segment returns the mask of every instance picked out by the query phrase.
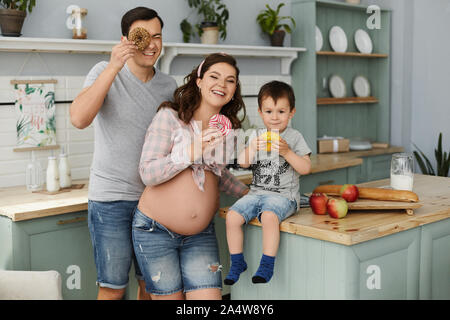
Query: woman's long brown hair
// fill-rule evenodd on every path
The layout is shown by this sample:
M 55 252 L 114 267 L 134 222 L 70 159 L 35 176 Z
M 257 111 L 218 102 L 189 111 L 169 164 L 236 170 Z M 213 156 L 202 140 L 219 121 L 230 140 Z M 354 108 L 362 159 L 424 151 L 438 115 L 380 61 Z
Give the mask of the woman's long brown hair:
M 158 111 L 162 108 L 166 107 L 170 107 L 178 112 L 178 116 L 184 123 L 188 124 L 191 120 L 195 111 L 199 108 L 202 97 L 199 89 L 196 83 L 199 66 L 191 70 L 193 71 L 184 78 L 185 84 L 176 89 L 173 96 L 173 102 L 166 101 L 159 106 Z M 241 122 L 237 115 L 242 108 L 244 112 L 243 120 L 246 115 L 245 105 L 241 95 L 241 89 L 239 79 L 239 70 L 235 59 L 231 55 L 220 53 L 214 53 L 207 56 L 201 65 L 200 78 L 203 78 L 204 73 L 213 65 L 217 63 L 226 63 L 234 67 L 236 71 L 236 89 L 233 98 L 225 105 L 221 109 L 220 114 L 222 114 L 229 118 L 232 124 L 234 129 L 241 128 Z

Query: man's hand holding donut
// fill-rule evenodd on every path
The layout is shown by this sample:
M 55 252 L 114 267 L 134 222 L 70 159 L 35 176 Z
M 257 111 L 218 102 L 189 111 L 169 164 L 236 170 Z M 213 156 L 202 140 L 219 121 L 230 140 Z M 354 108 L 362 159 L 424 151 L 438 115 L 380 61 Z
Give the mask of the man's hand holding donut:
M 133 57 L 137 51 L 137 47 L 132 41 L 128 41 L 126 37 L 122 37 L 121 42 L 113 47 L 108 67 L 112 68 L 116 73 L 120 72 L 127 60 Z

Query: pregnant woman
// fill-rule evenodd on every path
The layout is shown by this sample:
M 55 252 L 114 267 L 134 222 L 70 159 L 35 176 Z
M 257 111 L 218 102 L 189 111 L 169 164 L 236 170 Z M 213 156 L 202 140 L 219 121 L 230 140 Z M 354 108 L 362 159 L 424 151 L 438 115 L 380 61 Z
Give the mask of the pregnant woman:
M 146 290 L 150 292 L 153 299 L 221 299 L 221 269 L 213 219 L 219 205 L 219 191 L 223 191 L 239 198 L 248 192 L 248 188 L 234 177 L 225 167 L 224 158 L 216 155 L 227 155 L 227 150 L 234 148 L 232 131 L 226 138 L 218 129 L 208 128 L 209 120 L 215 115 L 220 113 L 228 118 L 235 129 L 241 126 L 236 113 L 245 106 L 240 93 L 239 70 L 233 57 L 227 54 L 217 53 L 208 56 L 185 79 L 185 84 L 174 92 L 174 103 L 166 102 L 161 105 L 147 132 L 140 163 L 140 171 L 141 177 L 146 186 L 135 213 L 133 223 L 133 242 L 137 258 L 146 282 Z

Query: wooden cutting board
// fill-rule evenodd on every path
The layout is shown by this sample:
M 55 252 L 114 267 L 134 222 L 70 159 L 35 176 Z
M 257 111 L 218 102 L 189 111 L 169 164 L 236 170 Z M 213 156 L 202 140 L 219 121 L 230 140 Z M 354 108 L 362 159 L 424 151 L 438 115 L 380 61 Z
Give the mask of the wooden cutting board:
M 411 215 L 413 214 L 413 210 L 422 207 L 422 205 L 420 202 L 412 203 L 407 202 L 387 201 L 376 200 L 366 199 L 359 199 L 354 202 L 348 202 L 348 209 L 351 210 L 406 210 L 406 214 L 407 213 Z

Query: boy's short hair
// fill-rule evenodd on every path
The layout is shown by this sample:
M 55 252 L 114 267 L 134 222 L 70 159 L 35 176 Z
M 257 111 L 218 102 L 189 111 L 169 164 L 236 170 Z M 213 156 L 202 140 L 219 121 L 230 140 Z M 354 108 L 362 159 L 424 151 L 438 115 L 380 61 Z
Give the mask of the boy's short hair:
M 129 29 L 134 22 L 138 20 L 150 20 L 154 18 L 158 19 L 161 25 L 161 30 L 163 27 L 163 21 L 156 11 L 152 9 L 145 7 L 137 7 L 130 10 L 123 15 L 121 22 L 121 27 L 122 35 L 128 37 Z
M 263 85 L 260 90 L 258 96 L 258 108 L 261 109 L 262 105 L 262 100 L 270 96 L 274 101 L 276 103 L 278 99 L 283 97 L 287 98 L 289 102 L 290 110 L 291 112 L 295 107 L 295 97 L 294 92 L 291 86 L 285 82 L 277 81 L 272 81 Z

